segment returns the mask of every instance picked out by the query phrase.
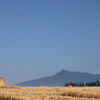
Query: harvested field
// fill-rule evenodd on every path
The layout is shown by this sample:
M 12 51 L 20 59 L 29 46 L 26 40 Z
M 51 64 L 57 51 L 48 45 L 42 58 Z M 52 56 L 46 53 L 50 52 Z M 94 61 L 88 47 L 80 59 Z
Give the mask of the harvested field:
M 10 86 L 6 86 L 4 87 L 0 87 L 0 100 L 100 100 L 100 87 L 41 87 L 43 86 L 39 87 L 24 87 Z

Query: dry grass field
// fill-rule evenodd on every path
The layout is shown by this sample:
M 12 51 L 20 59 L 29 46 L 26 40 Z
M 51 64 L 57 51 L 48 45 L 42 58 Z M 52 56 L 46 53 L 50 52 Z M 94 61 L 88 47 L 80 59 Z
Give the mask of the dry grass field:
M 0 100 L 100 100 L 100 87 L 41 87 L 43 86 L 39 87 L 23 87 L 11 86 L 8 86 L 4 87 L 0 87 Z

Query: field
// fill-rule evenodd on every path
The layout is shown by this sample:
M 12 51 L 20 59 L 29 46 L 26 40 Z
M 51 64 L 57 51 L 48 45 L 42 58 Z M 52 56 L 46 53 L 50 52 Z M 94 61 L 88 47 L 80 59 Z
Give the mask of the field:
M 100 100 L 100 87 L 41 87 L 43 86 L 39 87 L 23 87 L 11 86 L 8 86 L 4 87 L 0 87 L 0 100 Z

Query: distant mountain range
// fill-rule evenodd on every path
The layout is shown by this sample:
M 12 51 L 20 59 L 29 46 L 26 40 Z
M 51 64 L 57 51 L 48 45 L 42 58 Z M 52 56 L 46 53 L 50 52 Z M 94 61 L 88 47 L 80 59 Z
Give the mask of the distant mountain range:
M 88 73 L 76 72 L 72 72 L 65 70 L 63 70 L 59 72 L 52 76 L 49 76 L 34 80 L 31 80 L 16 84 L 18 86 L 32 86 L 30 87 L 39 86 L 62 86 L 66 84 L 66 82 L 88 82 L 93 81 L 100 80 L 100 74 L 94 74 Z

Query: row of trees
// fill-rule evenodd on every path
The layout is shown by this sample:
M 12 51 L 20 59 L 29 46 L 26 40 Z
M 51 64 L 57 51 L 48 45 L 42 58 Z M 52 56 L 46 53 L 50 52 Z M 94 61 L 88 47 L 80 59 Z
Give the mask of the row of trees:
M 100 81 L 96 80 L 98 81 L 90 82 L 75 82 L 73 83 L 74 82 L 68 83 L 66 83 L 65 86 L 100 86 Z

